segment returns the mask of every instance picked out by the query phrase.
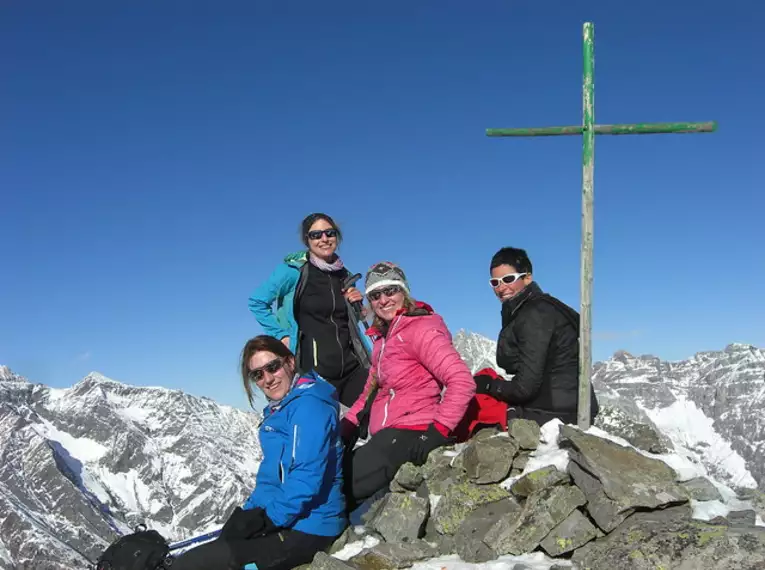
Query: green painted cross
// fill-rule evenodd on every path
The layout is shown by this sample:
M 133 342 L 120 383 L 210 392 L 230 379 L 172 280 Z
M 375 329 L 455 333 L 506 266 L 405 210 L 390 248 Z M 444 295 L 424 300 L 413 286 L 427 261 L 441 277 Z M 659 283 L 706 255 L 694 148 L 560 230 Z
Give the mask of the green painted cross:
M 583 122 L 581 126 L 495 129 L 487 129 L 486 134 L 491 137 L 531 137 L 540 136 L 583 135 L 582 210 L 581 272 L 580 303 L 580 333 L 579 337 L 580 357 L 578 415 L 578 425 L 582 430 L 590 427 L 590 382 L 592 362 L 591 339 L 591 308 L 593 257 L 593 211 L 594 149 L 595 135 L 667 134 L 715 132 L 717 126 L 716 122 L 694 123 L 653 123 L 598 125 L 594 124 L 594 26 L 590 21 L 583 25 Z

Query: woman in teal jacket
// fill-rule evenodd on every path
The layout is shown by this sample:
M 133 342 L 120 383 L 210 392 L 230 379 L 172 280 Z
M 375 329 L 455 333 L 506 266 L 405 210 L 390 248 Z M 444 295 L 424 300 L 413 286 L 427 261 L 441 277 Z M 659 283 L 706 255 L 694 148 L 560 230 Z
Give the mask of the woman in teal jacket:
M 173 570 L 227 570 L 231 568 L 266 570 L 286 570 L 310 562 L 318 551 L 328 548 L 347 526 L 342 471 L 343 446 L 339 434 L 338 405 L 335 388 L 315 375 L 295 373 L 295 358 L 286 346 L 273 337 L 263 335 L 248 341 L 243 350 L 241 363 L 244 386 L 252 406 L 253 400 L 253 385 L 264 394 L 268 402 L 264 410 L 259 435 L 263 456 L 256 478 L 256 487 L 241 509 L 237 507 L 224 525 L 219 538 L 182 554 L 173 562 Z
M 342 238 L 341 230 L 328 214 L 312 213 L 301 222 L 301 238 L 307 250 L 290 254 L 252 294 L 249 299 L 249 307 L 266 334 L 281 340 L 296 356 L 298 369 L 304 371 L 313 370 L 337 389 L 339 401 L 349 408 L 362 392 L 368 376 L 369 364 L 369 342 L 359 329 L 359 317 L 351 304 L 362 301 L 363 297 L 355 287 L 345 285 L 350 274 L 337 254 L 337 248 Z

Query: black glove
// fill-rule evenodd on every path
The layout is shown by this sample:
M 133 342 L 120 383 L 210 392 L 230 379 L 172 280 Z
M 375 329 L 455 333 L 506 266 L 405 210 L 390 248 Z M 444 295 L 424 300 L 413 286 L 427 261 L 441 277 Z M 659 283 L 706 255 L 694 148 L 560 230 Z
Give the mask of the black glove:
M 249 510 L 244 510 L 239 507 L 236 507 L 224 525 L 221 531 L 220 537 L 225 540 L 232 540 L 249 539 L 256 535 L 261 536 L 272 532 L 279 529 L 267 515 L 264 509 L 259 507 Z
M 340 437 L 346 449 L 352 450 L 359 436 L 359 427 L 355 424 L 346 418 L 344 418 L 340 421 L 339 428 Z
M 484 374 L 473 376 L 476 386 L 476 394 L 490 394 L 491 392 L 492 382 L 493 384 L 494 380 L 491 376 Z
M 450 439 L 437 430 L 434 424 L 430 424 L 427 430 L 421 433 L 414 442 L 410 450 L 410 461 L 416 465 L 423 465 L 427 460 L 429 453 L 437 448 L 449 443 Z
M 491 376 L 482 374 L 474 376 L 474 380 L 476 385 L 476 394 L 482 394 L 489 395 L 498 400 L 504 401 L 503 396 L 503 389 L 507 382 L 501 378 L 494 378 Z

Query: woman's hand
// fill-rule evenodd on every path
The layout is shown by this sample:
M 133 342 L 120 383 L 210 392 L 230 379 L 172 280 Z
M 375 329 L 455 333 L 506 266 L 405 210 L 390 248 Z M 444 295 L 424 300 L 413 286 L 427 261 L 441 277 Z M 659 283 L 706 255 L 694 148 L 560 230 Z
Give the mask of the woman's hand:
M 355 287 L 350 287 L 342 291 L 344 296 L 348 302 L 352 303 L 359 302 L 363 301 L 363 296 L 361 292 Z

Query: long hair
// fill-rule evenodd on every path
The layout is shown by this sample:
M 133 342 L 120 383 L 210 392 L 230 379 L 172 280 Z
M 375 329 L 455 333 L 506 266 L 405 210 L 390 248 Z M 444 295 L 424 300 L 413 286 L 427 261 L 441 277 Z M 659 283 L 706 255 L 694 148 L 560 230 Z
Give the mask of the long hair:
M 253 401 L 254 396 L 253 392 L 252 383 L 249 379 L 249 362 L 254 354 L 265 351 L 270 352 L 286 360 L 292 360 L 292 365 L 294 369 L 294 355 L 291 350 L 280 341 L 274 337 L 267 335 L 260 335 L 247 341 L 241 353 L 240 364 L 240 371 L 244 387 L 250 406 L 254 408 Z

